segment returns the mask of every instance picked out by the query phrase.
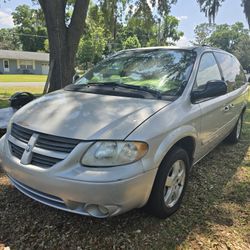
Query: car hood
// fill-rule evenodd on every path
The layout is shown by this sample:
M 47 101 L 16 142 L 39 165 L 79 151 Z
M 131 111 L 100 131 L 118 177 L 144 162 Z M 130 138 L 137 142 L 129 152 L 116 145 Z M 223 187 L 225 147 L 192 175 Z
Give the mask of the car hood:
M 146 99 L 141 99 L 125 97 L 105 95 L 95 94 L 91 93 L 75 92 L 60 90 L 44 96 L 31 102 L 16 112 L 11 121 L 20 125 L 38 132 L 60 136 L 85 140 L 106 139 L 123 139 L 143 122 L 159 110 L 170 103 L 166 101 Z

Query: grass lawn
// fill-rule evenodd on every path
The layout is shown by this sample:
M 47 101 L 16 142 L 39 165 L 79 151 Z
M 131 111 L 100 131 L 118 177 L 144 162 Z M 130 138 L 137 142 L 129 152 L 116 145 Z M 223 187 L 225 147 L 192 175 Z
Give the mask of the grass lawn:
M 203 250 L 216 249 L 232 249 L 245 250 L 250 249 L 250 132 L 250 107 L 248 106 L 246 113 L 242 137 L 239 143 L 232 145 L 222 143 L 195 166 L 191 174 L 186 194 L 181 207 L 178 212 L 165 220 L 160 220 L 146 214 L 141 210 L 134 210 L 117 217 L 102 220 L 76 215 L 51 208 L 30 199 L 11 186 L 10 182 L 0 167 L 0 247 L 8 246 L 12 249 L 129 249 L 172 249 L 180 250 L 199 249 Z
M 16 92 L 20 92 L 25 91 L 30 92 L 36 95 L 41 95 L 43 91 L 43 87 L 38 86 L 30 87 L 1 87 L 0 85 L 0 108 L 4 108 L 9 106 L 8 100 L 11 95 Z
M 0 74 L 0 82 L 46 82 L 47 76 L 48 75 L 41 75 L 23 74 L 12 74 L 14 75 L 8 74 Z

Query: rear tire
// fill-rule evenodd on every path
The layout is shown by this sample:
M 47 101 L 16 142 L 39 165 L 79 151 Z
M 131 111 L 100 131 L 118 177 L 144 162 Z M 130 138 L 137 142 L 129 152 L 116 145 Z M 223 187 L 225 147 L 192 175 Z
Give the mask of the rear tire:
M 190 163 L 189 157 L 186 151 L 180 147 L 176 147 L 169 152 L 163 160 L 158 170 L 151 193 L 150 197 L 146 206 L 145 207 L 147 212 L 159 218 L 165 218 L 177 211 L 180 206 L 187 184 L 188 179 L 189 175 Z
M 239 140 L 241 136 L 243 121 L 243 114 L 245 113 L 242 113 L 239 118 L 234 128 L 231 133 L 230 133 L 226 139 L 226 142 L 233 144 L 237 143 Z

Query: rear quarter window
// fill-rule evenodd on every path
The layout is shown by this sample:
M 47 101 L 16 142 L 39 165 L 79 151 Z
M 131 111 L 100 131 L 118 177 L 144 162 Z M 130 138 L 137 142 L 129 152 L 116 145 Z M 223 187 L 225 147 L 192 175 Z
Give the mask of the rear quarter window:
M 214 52 L 215 56 L 222 70 L 222 72 L 224 79 L 228 86 L 228 91 L 230 92 L 238 88 L 239 88 L 246 83 L 246 78 L 242 67 L 237 59 L 231 55 L 223 53 L 218 52 Z

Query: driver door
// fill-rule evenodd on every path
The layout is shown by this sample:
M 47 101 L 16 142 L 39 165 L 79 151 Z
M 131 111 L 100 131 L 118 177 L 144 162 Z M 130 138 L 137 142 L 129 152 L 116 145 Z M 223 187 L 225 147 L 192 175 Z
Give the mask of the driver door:
M 227 123 L 226 119 L 227 119 L 226 113 L 228 112 L 227 101 L 227 94 L 221 96 L 208 99 L 201 100 L 199 103 L 201 110 L 201 126 L 199 135 L 202 147 L 201 146 L 201 151 L 205 154 L 218 144 L 222 139 L 225 135 L 227 131 L 225 127 Z M 194 88 L 195 91 L 202 91 L 208 81 L 217 80 L 222 80 L 222 76 L 214 56 L 212 52 L 207 52 L 202 55 L 198 71 Z

